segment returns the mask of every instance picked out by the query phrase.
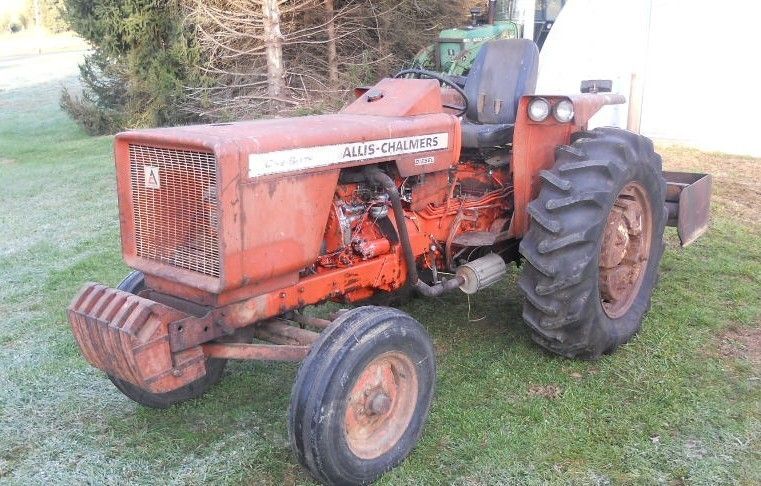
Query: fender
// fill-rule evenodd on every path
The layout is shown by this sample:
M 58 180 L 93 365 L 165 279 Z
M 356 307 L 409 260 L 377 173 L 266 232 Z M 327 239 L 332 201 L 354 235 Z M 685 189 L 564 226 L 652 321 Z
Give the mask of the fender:
M 622 104 L 626 101 L 625 96 L 614 94 L 588 93 L 568 96 L 549 96 L 535 95 L 522 97 L 519 104 L 513 140 L 513 163 L 514 211 L 508 233 L 510 237 L 521 238 L 528 229 L 528 217 L 526 209 L 530 201 L 537 196 L 538 188 L 537 178 L 540 171 L 551 168 L 554 163 L 556 146 L 568 144 L 573 133 L 587 129 L 588 120 L 605 105 Z M 547 99 L 552 107 L 563 100 L 570 100 L 574 106 L 574 117 L 570 122 L 560 123 L 551 115 L 542 122 L 532 121 L 528 116 L 528 105 L 530 101 L 539 97 Z

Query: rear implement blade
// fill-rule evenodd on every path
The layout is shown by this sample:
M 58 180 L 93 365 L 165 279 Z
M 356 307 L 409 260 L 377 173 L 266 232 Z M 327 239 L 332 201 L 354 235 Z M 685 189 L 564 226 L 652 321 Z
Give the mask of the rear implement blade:
M 681 247 L 685 247 L 693 242 L 707 230 L 710 210 L 710 200 L 712 179 L 710 174 L 663 171 L 663 175 L 667 183 L 666 202 L 666 207 L 668 211 L 668 226 L 676 227 L 681 243 Z

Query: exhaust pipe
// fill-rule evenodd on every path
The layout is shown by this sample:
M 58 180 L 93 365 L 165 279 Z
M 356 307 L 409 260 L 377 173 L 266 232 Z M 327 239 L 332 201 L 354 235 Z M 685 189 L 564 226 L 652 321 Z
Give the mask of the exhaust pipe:
M 419 280 L 415 286 L 418 291 L 425 296 L 430 297 L 434 297 L 442 294 L 445 292 L 458 288 L 467 294 L 473 294 L 499 281 L 507 273 L 507 267 L 503 258 L 495 252 L 462 265 L 455 270 L 456 274 L 454 278 L 448 280 L 444 280 L 436 285 L 430 286 Z

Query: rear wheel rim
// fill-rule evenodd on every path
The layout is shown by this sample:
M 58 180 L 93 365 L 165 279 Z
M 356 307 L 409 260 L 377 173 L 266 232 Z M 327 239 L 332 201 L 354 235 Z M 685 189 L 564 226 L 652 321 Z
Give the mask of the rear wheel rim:
M 636 182 L 630 182 L 620 191 L 608 216 L 603 235 L 603 239 L 599 255 L 599 276 L 600 298 L 603 309 L 607 316 L 613 319 L 621 317 L 629 311 L 638 294 L 643 282 L 650 254 L 653 224 L 651 204 L 647 193 L 643 186 Z
M 412 420 L 418 399 L 418 378 L 416 368 L 409 356 L 397 351 L 391 351 L 378 356 L 365 366 L 350 392 L 344 422 L 347 445 L 353 454 L 362 459 L 374 459 L 388 452 L 398 443 Z

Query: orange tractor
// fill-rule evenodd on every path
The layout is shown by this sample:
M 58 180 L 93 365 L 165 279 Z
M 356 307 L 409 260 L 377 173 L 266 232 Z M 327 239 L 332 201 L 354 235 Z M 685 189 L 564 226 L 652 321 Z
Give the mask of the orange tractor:
M 368 483 L 405 459 L 420 436 L 434 395 L 436 363 L 431 338 L 413 316 L 377 303 L 416 293 L 430 298 L 457 289 L 472 294 L 500 280 L 509 262 L 523 263 L 519 285 L 525 296 L 523 317 L 538 345 L 566 357 L 597 358 L 629 340 L 639 328 L 650 301 L 664 247 L 664 226 L 675 224 L 685 245 L 706 230 L 711 178 L 700 174 L 664 173 L 650 139 L 616 128 L 585 130 L 589 118 L 603 106 L 625 102 L 622 96 L 606 93 L 586 93 L 563 96 L 534 96 L 538 59 L 536 44 L 527 40 L 499 40 L 483 46 L 465 82 L 426 71 L 408 70 L 357 93 L 357 99 L 337 114 L 125 132 L 115 138 L 115 153 L 123 257 L 134 270 L 116 289 L 88 283 L 73 300 L 67 312 L 76 340 L 89 363 L 105 372 L 120 392 L 148 407 L 164 407 L 199 396 L 221 379 L 227 359 L 301 361 L 288 414 L 290 441 L 299 462 L 319 481 L 332 484 Z M 328 301 L 365 304 L 338 313 L 330 320 L 306 316 L 301 309 Z

